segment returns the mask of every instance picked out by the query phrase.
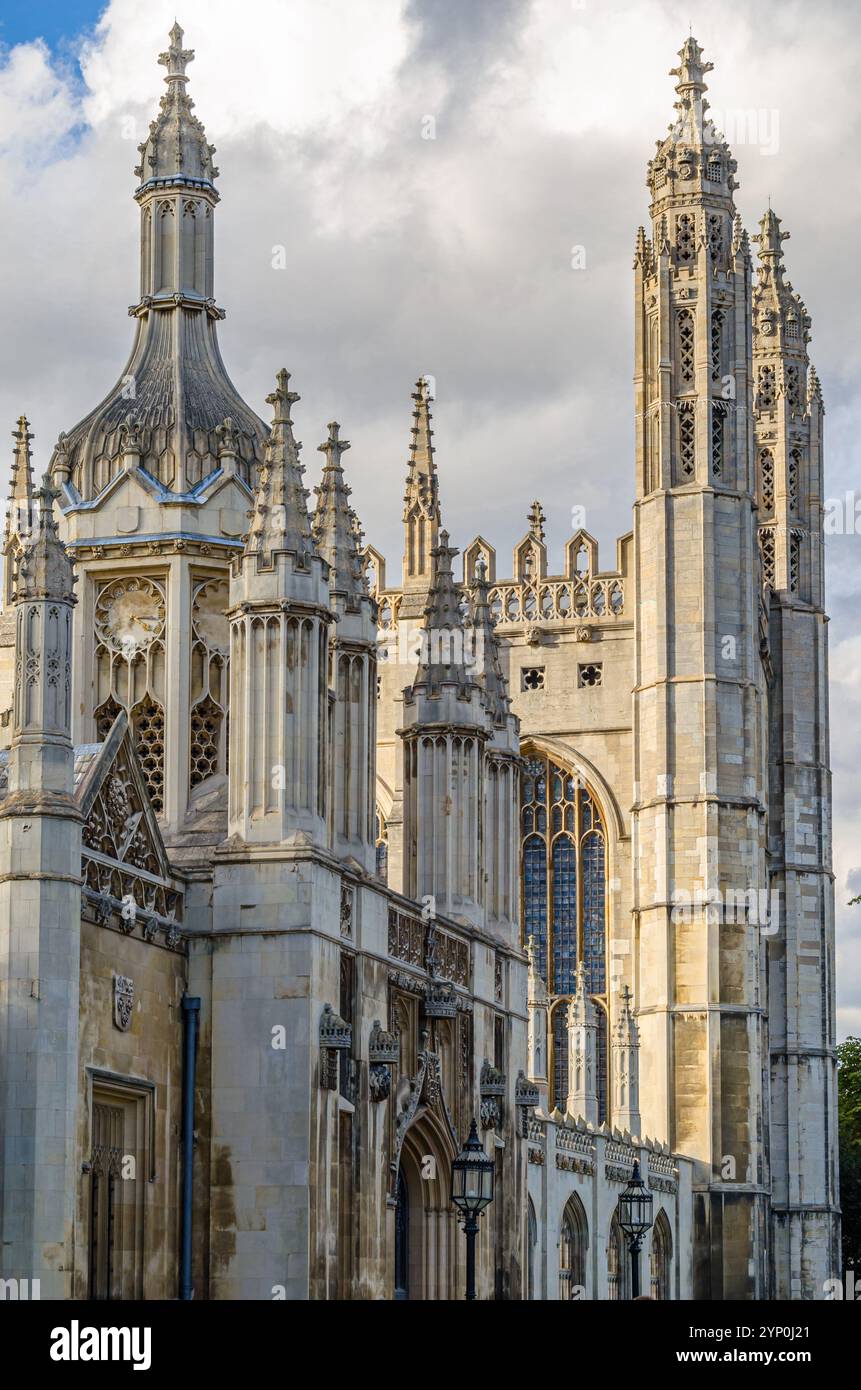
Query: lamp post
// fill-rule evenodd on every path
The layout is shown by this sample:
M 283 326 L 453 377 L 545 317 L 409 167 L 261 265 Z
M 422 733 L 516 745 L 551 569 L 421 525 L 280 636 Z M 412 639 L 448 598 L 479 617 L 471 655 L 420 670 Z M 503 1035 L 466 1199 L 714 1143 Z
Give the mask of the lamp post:
M 466 1300 L 475 1300 L 475 1243 L 478 1230 L 478 1215 L 493 1200 L 495 1168 L 493 1160 L 488 1158 L 478 1136 L 476 1123 L 473 1117 L 468 1138 L 458 1157 L 452 1162 L 451 1189 L 451 1200 L 463 1215 L 463 1228 L 467 1238 L 467 1259 Z
M 631 1179 L 619 1198 L 617 1211 L 619 1226 L 627 1237 L 631 1260 L 631 1273 L 632 1299 L 639 1298 L 639 1254 L 643 1237 L 653 1224 L 653 1196 L 642 1181 L 640 1174 L 639 1163 L 635 1160 Z

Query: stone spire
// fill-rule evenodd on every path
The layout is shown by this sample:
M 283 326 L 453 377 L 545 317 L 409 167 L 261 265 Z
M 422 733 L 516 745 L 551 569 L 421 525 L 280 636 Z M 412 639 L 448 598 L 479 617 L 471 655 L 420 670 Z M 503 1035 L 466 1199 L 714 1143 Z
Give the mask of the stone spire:
M 291 416 L 298 394 L 290 389 L 287 370 L 277 372 L 276 389 L 266 398 L 273 407 L 272 427 L 250 515 L 250 529 L 230 570 L 229 613 L 232 653 L 228 820 L 229 833 L 245 843 L 292 844 L 328 848 L 327 803 L 330 629 L 332 625 L 328 566 L 314 546 Z
M 50 475 L 46 474 L 39 489 L 35 492 L 32 503 L 33 515 L 33 527 L 31 539 L 25 543 L 17 565 L 15 580 L 15 600 L 58 600 L 71 604 L 75 602 L 74 591 L 75 578 L 70 557 L 59 537 L 58 527 L 53 512 L 53 504 L 60 493 L 52 486 Z
M 433 578 L 433 557 L 439 534 L 440 516 L 437 475 L 432 440 L 430 401 L 430 388 L 427 378 L 421 376 L 412 395 L 414 403 L 410 453 L 404 503 L 405 548 L 403 571 L 403 586 L 408 609 L 413 606 L 417 610 L 407 616 L 417 616 L 421 609 L 421 600 L 414 597 L 412 606 L 409 602 L 410 595 L 417 596 L 427 593 Z
M 495 724 L 502 724 L 509 715 L 510 701 L 507 682 L 502 670 L 499 644 L 490 611 L 486 564 L 481 557 L 476 565 L 474 580 L 469 593 L 469 613 L 468 624 L 472 645 L 472 663 L 485 696 L 486 707 Z
M 16 617 L 15 672 L 12 739 L 9 761 L 9 790 L 21 797 L 28 795 L 38 800 L 46 794 L 59 796 L 64 812 L 72 811 L 71 676 L 72 648 L 72 615 L 75 578 L 69 554 L 60 540 L 52 506 L 58 495 L 47 475 L 32 497 L 31 530 L 17 555 L 13 580 Z
M 569 1072 L 567 1106 L 568 1113 L 594 1124 L 598 1121 L 597 1068 L 597 1010 L 588 993 L 585 968 L 581 960 L 576 973 L 576 991 L 568 1005 L 568 1054 Z
M 459 551 L 449 545 L 449 534 L 443 529 L 439 534 L 439 541 L 431 553 L 434 560 L 434 578 L 424 613 L 425 623 L 418 671 L 413 684 L 424 688 L 427 694 L 434 694 L 443 685 L 452 685 L 462 688 L 478 682 L 467 671 L 468 640 L 464 618 L 464 608 L 459 590 L 453 576 L 452 561 Z
M 642 1126 L 639 1108 L 639 1033 L 632 1007 L 632 996 L 630 988 L 626 984 L 621 993 L 621 1002 L 613 1033 L 613 1063 L 612 1067 L 613 1087 L 612 1119 L 614 1127 L 636 1136 L 640 1135 Z
M 351 490 L 345 481 L 341 455 L 351 447 L 349 441 L 340 438 L 338 422 L 333 421 L 328 424 L 328 438 L 317 447 L 326 457 L 321 483 L 315 490 L 317 502 L 312 528 L 313 538 L 319 552 L 330 566 L 330 590 L 354 601 L 367 593 L 358 546 L 357 516 L 349 504 Z
M 769 206 L 760 221 L 760 232 L 752 237 L 758 248 L 757 281 L 753 296 L 755 348 L 767 352 L 784 347 L 799 358 L 803 358 L 805 373 L 807 368 L 806 345 L 809 340 L 811 320 L 801 299 L 785 276 L 782 245 L 790 236 L 789 231 L 781 231 L 781 220 Z
M 340 426 L 334 421 L 328 425 L 328 438 L 318 447 L 326 459 L 320 486 L 316 488 L 317 504 L 312 531 L 319 554 L 328 565 L 331 606 L 336 618 L 330 629 L 329 689 L 335 695 L 330 705 L 331 753 L 329 761 L 329 845 L 335 856 L 373 874 L 376 861 L 374 816 L 376 773 L 377 654 L 376 606 L 368 591 L 360 557 L 361 528 L 357 516 L 349 504 L 350 490 L 344 479 L 341 457 L 351 444 L 340 436 Z
M 654 246 L 660 251 L 661 216 L 671 209 L 690 205 L 701 207 L 718 196 L 726 200 L 726 210 L 731 206 L 731 196 L 736 184 L 734 177 L 737 166 L 723 137 L 706 114 L 710 106 L 704 95 L 707 87 L 703 77 L 714 68 L 712 62 L 703 62 L 703 50 L 691 35 L 679 51 L 680 64 L 669 71 L 677 80 L 675 110 L 677 114 L 665 138 L 657 142 L 656 157 L 650 162 L 647 182 L 653 197 L 652 213 L 655 220 Z M 697 236 L 705 229 L 697 227 Z
M 186 66 L 195 58 L 194 50 L 182 48 L 183 30 L 176 21 L 169 34 L 170 44 L 169 49 L 158 56 L 158 63 L 166 68 L 167 92 L 162 95 L 158 116 L 150 123 L 148 136 L 138 148 L 142 160 L 134 172 L 144 185 L 153 180 L 185 180 L 192 184 L 204 182 L 211 185 L 218 172 L 211 160 L 216 148 L 208 143 L 205 131 L 199 119 L 192 114 L 194 103 L 188 96 Z
M 252 487 L 266 440 L 266 426 L 241 398 L 227 375 L 217 342 L 216 325 L 225 315 L 214 298 L 214 217 L 219 198 L 214 182 L 213 151 L 188 94 L 187 66 L 195 54 L 183 46 L 183 30 L 174 23 L 167 50 L 160 55 L 167 87 L 140 151 L 135 199 L 140 208 L 140 287 L 138 301 L 128 309 L 136 325 L 135 343 L 121 378 L 95 409 L 61 438 L 50 464 L 55 481 L 68 484 L 63 516 L 74 517 L 75 506 L 98 499 L 123 466 L 121 425 L 133 410 L 140 438 L 140 466 L 162 492 L 160 501 L 186 495 L 219 469 L 219 427 L 226 417 L 233 421 L 236 444 L 236 472 Z M 174 530 L 172 518 L 163 529 Z
M 259 563 L 269 565 L 274 552 L 291 552 L 303 558 L 314 549 L 307 506 L 308 491 L 303 486 L 304 467 L 299 462 L 299 445 L 294 437 L 290 409 L 301 397 L 289 388 L 290 375 L 283 367 L 276 375 L 276 389 L 265 398 L 273 407 L 272 425 L 254 498 L 249 531 L 244 540 L 244 555 L 257 555 Z
M 32 460 L 30 445 L 33 436 L 30 432 L 28 419 L 22 414 L 12 435 L 15 440 L 3 544 L 4 570 L 4 607 L 8 608 L 13 601 L 15 564 L 22 547 L 32 532 L 34 503 Z
M 527 989 L 528 1077 L 539 1086 L 541 1109 L 547 1109 L 548 1073 L 548 1048 L 550 1000 L 542 972 L 542 963 L 539 957 L 539 945 L 531 934 L 527 939 L 525 947 L 528 963 Z

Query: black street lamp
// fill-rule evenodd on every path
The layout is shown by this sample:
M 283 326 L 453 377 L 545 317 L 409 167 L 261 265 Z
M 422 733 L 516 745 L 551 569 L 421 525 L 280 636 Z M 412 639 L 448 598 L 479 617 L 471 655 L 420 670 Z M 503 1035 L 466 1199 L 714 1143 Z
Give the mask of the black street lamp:
M 468 1139 L 457 1158 L 452 1162 L 451 1186 L 451 1200 L 464 1217 L 463 1228 L 467 1238 L 467 1279 L 466 1300 L 475 1300 L 475 1243 L 478 1230 L 478 1215 L 493 1200 L 495 1168 L 493 1160 L 487 1156 L 478 1136 L 476 1123 L 473 1117 Z
M 631 1179 L 619 1198 L 617 1211 L 619 1226 L 627 1237 L 631 1259 L 631 1275 L 632 1299 L 639 1298 L 639 1253 L 644 1236 L 653 1224 L 653 1196 L 641 1179 L 638 1161 L 635 1160 Z

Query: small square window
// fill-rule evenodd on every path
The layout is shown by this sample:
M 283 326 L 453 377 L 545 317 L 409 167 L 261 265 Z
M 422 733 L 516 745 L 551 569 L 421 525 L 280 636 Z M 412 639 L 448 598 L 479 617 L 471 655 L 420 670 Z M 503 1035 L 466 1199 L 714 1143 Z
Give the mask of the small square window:
M 531 691 L 544 689 L 545 683 L 545 666 L 538 667 L 521 668 L 521 691 Z
M 581 688 L 589 688 L 603 685 L 603 669 L 602 664 L 594 663 L 578 664 L 578 686 Z

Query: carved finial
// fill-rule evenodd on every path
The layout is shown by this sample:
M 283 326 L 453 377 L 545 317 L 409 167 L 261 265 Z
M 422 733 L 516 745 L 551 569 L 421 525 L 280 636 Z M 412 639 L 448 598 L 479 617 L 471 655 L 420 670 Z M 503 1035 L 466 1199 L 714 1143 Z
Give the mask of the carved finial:
M 140 455 L 142 447 L 139 431 L 139 423 L 130 413 L 124 421 L 121 427 L 122 453 L 127 454 Z
M 30 431 L 28 419 L 22 414 L 18 419 L 16 429 L 11 432 L 15 441 L 11 474 L 10 499 L 21 500 L 29 500 L 33 494 L 32 459 L 30 444 L 34 436 Z
M 774 266 L 782 265 L 782 242 L 789 238 L 791 233 L 780 231 L 781 221 L 771 208 L 769 199 L 769 206 L 760 221 L 760 232 L 751 239 L 758 244 L 760 260 L 768 262 Z
M 530 535 L 541 543 L 544 543 L 545 533 L 545 516 L 539 500 L 535 500 L 532 505 L 528 514 L 529 528 Z
M 238 434 L 232 417 L 227 416 L 216 429 L 216 434 L 219 441 L 218 448 L 218 457 L 229 456 L 235 456 L 238 449 Z
M 326 455 L 326 468 L 339 467 L 341 455 L 351 447 L 349 440 L 342 440 L 339 436 L 340 426 L 338 422 L 332 420 L 328 425 L 328 439 L 318 446 L 318 451 Z
M 299 394 L 289 389 L 290 374 L 285 368 L 281 368 L 276 375 L 276 389 L 266 397 L 266 401 L 274 407 L 273 416 L 273 425 L 282 424 L 292 424 L 290 412 L 293 405 L 301 399 Z
M 186 67 L 195 57 L 194 50 L 182 48 L 182 42 L 184 32 L 176 20 L 169 33 L 170 45 L 169 49 L 159 55 L 158 60 L 159 64 L 167 68 L 167 75 L 164 81 L 187 81 Z
M 670 70 L 670 75 L 677 77 L 676 92 L 684 99 L 694 92 L 698 95 L 708 89 L 703 79 L 705 74 L 713 69 L 712 62 L 702 63 L 703 51 L 691 34 L 679 51 L 680 65 Z

